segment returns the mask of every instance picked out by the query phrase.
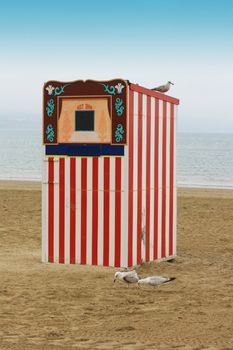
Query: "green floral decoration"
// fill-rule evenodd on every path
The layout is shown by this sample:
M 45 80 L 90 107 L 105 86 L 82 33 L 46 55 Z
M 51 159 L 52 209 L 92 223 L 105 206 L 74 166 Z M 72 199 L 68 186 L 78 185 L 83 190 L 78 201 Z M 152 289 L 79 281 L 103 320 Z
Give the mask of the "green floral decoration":
M 117 143 L 121 142 L 123 140 L 123 136 L 124 132 L 123 126 L 122 124 L 118 124 L 117 127 L 116 131 L 115 132 L 115 139 Z
M 48 117 L 52 117 L 55 107 L 54 103 L 54 99 L 50 99 L 47 103 L 46 110 Z
M 65 84 L 64 86 L 58 87 L 57 86 L 54 90 L 54 96 L 57 96 L 65 92 Z
M 50 142 L 53 142 L 54 140 L 55 135 L 53 126 L 50 124 L 49 123 L 46 129 L 47 140 Z
M 109 84 L 99 83 L 104 86 L 105 90 L 103 91 L 106 92 L 112 95 L 115 95 L 116 94 L 115 89 L 115 88 L 112 84 L 112 86 L 107 85 Z
M 116 111 L 118 116 L 122 116 L 122 115 L 124 111 L 123 100 L 119 98 L 117 98 L 115 102 L 115 109 Z

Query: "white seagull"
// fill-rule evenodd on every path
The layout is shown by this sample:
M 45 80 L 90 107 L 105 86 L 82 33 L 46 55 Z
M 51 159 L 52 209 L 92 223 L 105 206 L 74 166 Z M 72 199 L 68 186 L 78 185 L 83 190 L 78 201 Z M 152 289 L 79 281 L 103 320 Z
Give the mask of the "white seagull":
M 118 279 L 119 281 L 127 283 L 127 285 L 131 284 L 132 283 L 137 283 L 139 280 L 139 276 L 137 274 L 136 270 L 131 270 L 133 271 L 127 271 L 119 272 L 121 271 L 116 272 L 114 278 L 114 282 Z
M 138 284 L 139 287 L 142 284 L 146 284 L 152 286 L 157 286 L 157 287 L 162 284 L 167 283 L 176 279 L 175 277 L 170 277 L 154 276 L 150 276 L 145 278 L 139 279 Z
M 175 85 L 171 82 L 169 81 L 164 85 L 162 85 L 151 89 L 151 90 L 158 91 L 163 93 L 167 92 L 170 88 L 170 85 Z

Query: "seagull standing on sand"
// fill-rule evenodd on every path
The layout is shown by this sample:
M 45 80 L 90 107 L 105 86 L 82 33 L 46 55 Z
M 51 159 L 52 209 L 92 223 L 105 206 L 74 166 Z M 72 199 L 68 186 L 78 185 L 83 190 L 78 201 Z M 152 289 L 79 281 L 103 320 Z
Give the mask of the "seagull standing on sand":
M 149 276 L 151 277 L 142 278 L 144 279 L 139 279 L 138 284 L 139 287 L 141 284 L 145 284 L 156 287 L 155 286 L 159 287 L 159 285 L 166 283 L 167 283 L 176 279 L 175 277 L 170 277 L 172 278 L 167 277 L 157 276 Z
M 151 89 L 151 90 L 158 91 L 163 93 L 167 92 L 170 88 L 170 85 L 175 85 L 171 82 L 169 81 L 164 85 L 162 85 Z
M 118 279 L 119 281 L 127 283 L 128 286 L 131 283 L 137 283 L 139 280 L 139 278 L 136 271 L 134 270 L 130 271 L 126 271 L 120 272 L 121 271 L 116 272 L 114 278 L 114 282 Z

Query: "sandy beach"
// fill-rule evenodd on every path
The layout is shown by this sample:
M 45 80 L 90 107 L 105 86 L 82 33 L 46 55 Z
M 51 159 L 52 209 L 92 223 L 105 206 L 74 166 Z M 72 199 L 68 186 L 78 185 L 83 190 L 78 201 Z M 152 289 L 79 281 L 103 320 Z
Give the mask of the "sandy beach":
M 0 349 L 29 350 L 52 349 L 117 349 L 136 350 L 140 349 L 221 350 L 233 349 L 233 190 L 179 189 L 178 194 L 178 256 L 173 262 L 151 263 L 136 268 L 141 277 L 150 274 L 157 274 L 177 277 L 176 281 L 156 289 L 145 287 L 140 291 L 135 285 L 128 286 L 118 283 L 113 284 L 114 269 L 110 268 L 48 264 L 41 264 L 41 192 L 39 183 L 13 182 L 1 182 L 0 187 Z

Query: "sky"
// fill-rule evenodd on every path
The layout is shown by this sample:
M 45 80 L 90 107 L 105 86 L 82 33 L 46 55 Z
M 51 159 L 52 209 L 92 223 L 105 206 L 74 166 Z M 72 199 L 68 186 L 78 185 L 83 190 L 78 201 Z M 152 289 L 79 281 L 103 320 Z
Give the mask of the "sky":
M 120 0 L 116 1 L 104 0 L 76 0 L 0 1 L 0 119 L 19 119 L 42 120 L 42 88 L 45 81 L 52 80 L 70 81 L 81 79 L 91 79 L 100 80 L 122 78 L 149 88 L 162 84 L 169 80 L 175 84 L 169 92 L 170 95 L 180 99 L 178 118 L 178 130 L 185 132 L 233 132 L 233 0 L 197 0 L 193 1 L 183 0 Z

